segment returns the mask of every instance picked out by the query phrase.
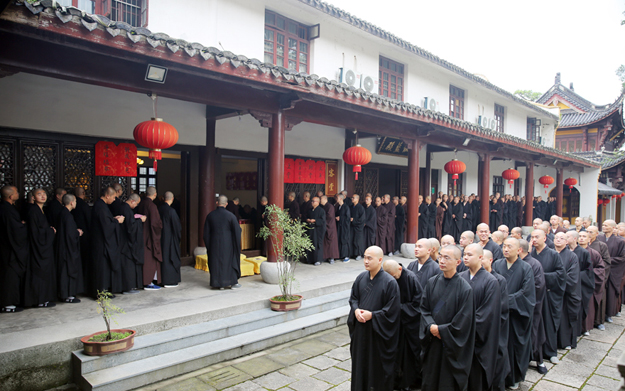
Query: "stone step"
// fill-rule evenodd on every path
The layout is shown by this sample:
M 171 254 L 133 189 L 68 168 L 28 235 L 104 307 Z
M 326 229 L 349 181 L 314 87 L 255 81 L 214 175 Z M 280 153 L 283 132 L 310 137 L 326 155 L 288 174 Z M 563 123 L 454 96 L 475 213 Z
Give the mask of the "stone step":
M 109 391 L 126 390 L 140 387 L 203 368 L 222 361 L 229 360 L 269 348 L 281 344 L 324 330 L 335 327 L 346 322 L 350 307 L 343 301 L 343 306 L 303 316 L 295 317 L 294 319 L 244 332 L 203 343 L 163 353 L 150 355 L 140 359 L 85 374 L 76 379 L 76 383 L 82 390 L 96 390 Z M 129 351 L 117 355 L 126 355 Z

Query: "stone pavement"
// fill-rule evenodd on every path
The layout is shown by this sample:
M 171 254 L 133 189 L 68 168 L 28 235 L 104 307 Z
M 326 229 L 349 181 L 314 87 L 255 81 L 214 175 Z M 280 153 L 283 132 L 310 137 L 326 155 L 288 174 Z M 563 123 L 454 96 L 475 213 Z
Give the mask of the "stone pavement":
M 139 389 L 143 391 L 153 390 L 164 391 L 204 391 L 225 390 L 229 391 L 290 390 L 301 391 L 350 390 L 351 362 L 349 348 L 349 338 L 346 326 L 340 326 L 317 334 L 228 362 L 217 364 L 204 369 Z M 548 391 L 559 391 L 582 390 L 587 391 L 618 390 L 623 383 L 616 364 L 618 359 L 625 349 L 625 317 L 614 318 L 614 323 L 606 323 L 606 331 L 592 330 L 590 336 L 580 338 L 577 348 L 569 351 L 559 351 L 560 363 L 555 365 L 546 362 L 549 372 L 543 376 L 530 366 L 525 382 L 521 383 L 519 390 Z

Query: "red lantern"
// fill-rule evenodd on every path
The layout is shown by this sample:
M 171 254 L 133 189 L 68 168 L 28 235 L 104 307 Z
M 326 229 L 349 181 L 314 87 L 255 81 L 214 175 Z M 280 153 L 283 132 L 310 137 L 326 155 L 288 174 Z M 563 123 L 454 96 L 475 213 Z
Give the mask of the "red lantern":
M 514 182 L 514 181 L 520 177 L 520 173 L 517 170 L 509 168 L 502 173 L 502 177 L 507 180 L 510 186 L 511 189 Z
M 179 136 L 177 130 L 171 125 L 158 118 L 153 118 L 149 121 L 145 121 L 137 125 L 134 129 L 133 135 L 136 142 L 144 147 L 149 148 L 149 158 L 154 159 L 153 167 L 156 172 L 157 169 L 157 160 L 162 160 L 162 155 L 161 150 L 169 148 L 176 144 Z
M 361 172 L 361 166 L 368 164 L 371 160 L 372 156 L 370 151 L 358 144 L 349 148 L 344 152 L 343 156 L 343 160 L 348 164 L 354 166 L 353 171 L 355 174 L 355 180 L 358 180 L 358 172 Z
M 446 163 L 444 167 L 445 170 L 448 174 L 452 174 L 452 178 L 454 181 L 454 186 L 456 186 L 456 181 L 459 177 L 459 174 L 463 173 L 466 169 L 466 164 L 456 159 L 452 159 L 452 160 Z
M 612 195 L 611 197 L 612 199 L 616 198 L 616 195 Z
M 576 184 L 577 184 L 577 180 L 574 178 L 570 178 L 572 177 L 568 178 L 564 181 L 565 186 L 566 185 L 570 187 L 569 188 L 571 191 Z
M 610 199 L 608 198 L 603 200 L 604 205 L 606 205 L 610 203 Z
M 546 175 L 539 178 L 539 183 L 544 185 L 546 195 L 547 191 L 546 189 L 550 186 L 549 185 L 553 184 L 554 180 L 554 178 L 548 175 Z

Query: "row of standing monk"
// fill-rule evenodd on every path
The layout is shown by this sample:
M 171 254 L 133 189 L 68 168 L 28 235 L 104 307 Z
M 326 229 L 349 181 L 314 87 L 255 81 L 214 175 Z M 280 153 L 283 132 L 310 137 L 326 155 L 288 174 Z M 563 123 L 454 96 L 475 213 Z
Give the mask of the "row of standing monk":
M 173 193 L 167 191 L 158 207 L 154 202 L 157 198 L 156 188 L 149 186 L 143 199 L 137 194 L 131 194 L 124 203 L 121 199 L 123 190 L 120 184 L 102 190 L 101 194 L 92 207 L 86 203 L 84 188 L 75 188 L 73 194 L 67 194 L 66 189 L 58 188 L 49 202 L 45 189 L 32 190 L 32 203 L 27 202 L 23 205 L 21 217 L 15 206 L 20 194 L 15 186 L 5 186 L 1 189 L 0 214 L 0 307 L 2 312 L 19 312 L 25 307 L 53 307 L 57 301 L 79 303 L 78 295 L 83 294 L 96 297 L 98 291 L 129 294 L 138 293 L 140 289 L 155 290 L 165 287 L 176 287 L 180 281 L 180 250 L 181 226 L 178 214 L 172 206 L 174 199 Z

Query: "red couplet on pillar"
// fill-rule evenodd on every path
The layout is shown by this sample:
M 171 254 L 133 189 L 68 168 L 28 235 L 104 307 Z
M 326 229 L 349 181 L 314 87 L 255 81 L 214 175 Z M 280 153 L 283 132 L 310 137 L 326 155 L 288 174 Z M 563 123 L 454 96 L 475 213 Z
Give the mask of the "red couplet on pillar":
M 315 164 L 315 181 L 312 183 L 319 184 L 325 184 L 325 177 L 326 165 L 324 161 L 317 161 Z
M 294 159 L 289 158 L 285 158 L 284 161 L 284 165 L 285 169 L 284 174 L 284 183 L 295 183 L 295 163 Z
M 307 160 L 306 163 L 306 171 L 305 169 L 306 174 L 305 183 L 313 184 L 316 183 L 316 179 L 315 172 L 316 174 L 315 167 L 316 169 L 315 161 L 313 160 Z
M 295 178 L 294 183 L 304 183 L 305 177 L 305 160 L 301 159 L 296 159 L 295 162 Z

